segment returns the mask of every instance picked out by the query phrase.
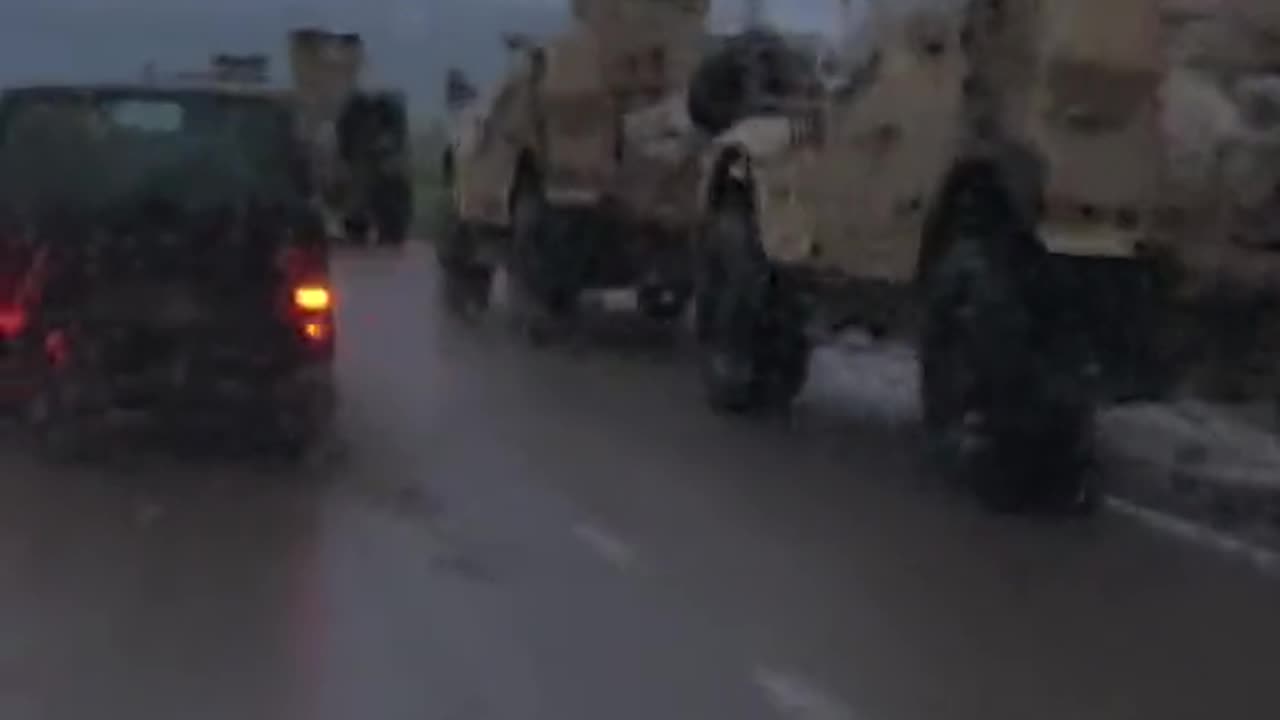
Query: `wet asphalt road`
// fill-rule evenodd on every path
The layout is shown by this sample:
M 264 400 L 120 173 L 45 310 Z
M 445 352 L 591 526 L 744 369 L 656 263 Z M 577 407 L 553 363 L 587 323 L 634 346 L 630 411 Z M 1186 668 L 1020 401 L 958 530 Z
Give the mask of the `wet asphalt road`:
M 344 456 L 326 472 L 284 472 L 231 459 L 143 457 L 130 467 L 73 471 L 40 466 L 13 447 L 0 456 L 0 718 L 106 719 L 497 720 L 1005 719 L 1280 718 L 1280 582 L 1117 518 L 1056 522 L 990 518 L 933 480 L 922 464 L 916 430 L 827 389 L 822 372 L 792 418 L 746 422 L 713 417 L 700 406 L 695 375 L 680 344 L 661 334 L 601 329 L 565 345 L 535 351 L 495 320 L 472 327 L 447 318 L 437 307 L 434 268 L 422 248 L 404 254 L 351 256 L 340 263 Z

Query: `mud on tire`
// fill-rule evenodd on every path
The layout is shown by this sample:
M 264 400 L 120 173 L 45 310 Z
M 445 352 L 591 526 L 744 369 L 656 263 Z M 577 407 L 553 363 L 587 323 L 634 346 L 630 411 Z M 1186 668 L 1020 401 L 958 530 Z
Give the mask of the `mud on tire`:
M 1060 319 L 1063 298 L 1056 296 L 1051 264 L 1008 213 L 997 193 L 978 191 L 968 192 L 945 227 L 946 248 L 926 278 L 925 317 L 921 347 L 921 391 L 931 446 L 945 473 L 973 490 L 991 510 L 1011 512 L 1035 509 L 1078 510 L 1092 508 L 1094 490 L 1089 486 L 1094 408 L 1093 394 L 1083 381 L 1079 344 Z

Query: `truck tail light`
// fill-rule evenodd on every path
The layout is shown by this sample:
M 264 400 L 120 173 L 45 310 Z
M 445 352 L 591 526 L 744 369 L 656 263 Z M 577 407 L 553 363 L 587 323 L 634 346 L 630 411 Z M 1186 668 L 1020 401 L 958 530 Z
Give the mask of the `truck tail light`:
M 334 301 L 331 289 L 326 283 L 310 282 L 294 286 L 292 293 L 292 302 L 296 331 L 307 345 L 327 355 L 331 352 L 334 340 L 333 313 L 332 315 Z
M 24 309 L 20 308 L 0 308 L 0 338 L 12 338 L 21 334 L 26 330 L 28 323 L 28 316 Z
M 296 309 L 308 313 L 321 313 L 330 311 L 332 307 L 332 294 L 328 286 L 317 284 L 306 284 L 295 287 L 293 291 L 293 304 Z

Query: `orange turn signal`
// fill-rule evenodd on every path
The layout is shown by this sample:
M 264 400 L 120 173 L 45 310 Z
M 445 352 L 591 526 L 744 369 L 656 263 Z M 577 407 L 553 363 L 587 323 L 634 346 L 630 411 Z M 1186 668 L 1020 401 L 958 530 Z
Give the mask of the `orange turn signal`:
M 293 296 L 294 303 L 297 308 L 310 312 L 318 312 L 330 310 L 332 303 L 332 298 L 329 289 L 323 286 L 311 285 L 296 287 Z
M 302 327 L 302 332 L 309 340 L 316 341 L 323 341 L 328 339 L 330 335 L 330 331 L 329 327 L 326 323 L 316 322 L 307 322 Z

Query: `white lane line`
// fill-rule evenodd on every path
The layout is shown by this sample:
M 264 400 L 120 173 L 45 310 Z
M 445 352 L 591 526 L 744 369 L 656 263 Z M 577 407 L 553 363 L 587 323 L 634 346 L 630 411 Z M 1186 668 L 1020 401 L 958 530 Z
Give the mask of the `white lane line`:
M 595 553 L 603 558 L 617 569 L 625 571 L 633 567 L 635 560 L 635 554 L 631 547 L 612 534 L 598 525 L 584 521 L 574 526 L 573 531 L 576 536 Z
M 1225 554 L 1242 558 L 1259 571 L 1272 575 L 1280 576 L 1280 553 L 1200 524 L 1183 519 L 1171 514 L 1138 505 L 1116 497 L 1106 497 L 1105 504 L 1109 510 L 1134 519 L 1158 531 L 1188 542 Z
M 854 720 L 854 714 L 844 703 L 819 689 L 813 684 L 802 678 L 765 667 L 757 667 L 754 672 L 754 681 L 780 716 L 789 720 Z

